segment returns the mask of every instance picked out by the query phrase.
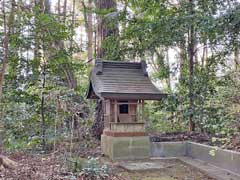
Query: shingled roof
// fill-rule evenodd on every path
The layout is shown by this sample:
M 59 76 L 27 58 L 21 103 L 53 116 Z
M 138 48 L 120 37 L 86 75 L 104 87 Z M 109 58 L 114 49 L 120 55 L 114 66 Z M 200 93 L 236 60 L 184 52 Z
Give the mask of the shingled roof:
M 96 63 L 90 74 L 90 81 L 88 90 L 87 94 L 87 98 L 94 99 L 100 98 L 103 99 L 127 99 L 125 100 L 134 99 L 158 100 L 166 96 L 167 95 L 163 93 L 153 85 L 151 81 L 148 76 L 146 69 L 146 63 L 144 62 L 139 63 L 131 62 L 107 61 L 96 60 Z

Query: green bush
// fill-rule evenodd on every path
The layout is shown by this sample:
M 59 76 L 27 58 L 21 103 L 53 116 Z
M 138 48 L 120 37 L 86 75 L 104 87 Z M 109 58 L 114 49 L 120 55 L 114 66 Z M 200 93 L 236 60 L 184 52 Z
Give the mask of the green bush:
M 85 159 L 77 157 L 73 157 L 68 159 L 67 160 L 67 165 L 68 169 L 74 173 L 77 173 L 82 177 L 87 180 L 100 179 L 104 179 L 109 176 L 109 169 L 107 165 L 103 165 L 99 163 L 97 158 L 93 158 Z
M 89 180 L 100 178 L 100 179 L 104 179 L 109 176 L 109 169 L 106 165 L 102 165 L 98 162 L 96 158 L 91 158 L 87 160 L 85 164 L 84 162 L 83 168 L 81 174 L 81 175 L 85 177 L 86 179 L 86 180 L 90 179 Z

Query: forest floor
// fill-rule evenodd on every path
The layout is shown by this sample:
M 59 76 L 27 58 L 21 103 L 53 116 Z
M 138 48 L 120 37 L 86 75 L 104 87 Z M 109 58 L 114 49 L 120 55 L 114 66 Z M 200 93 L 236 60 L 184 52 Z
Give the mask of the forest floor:
M 16 169 L 3 169 L 0 173 L 0 179 L 7 180 L 46 180 L 50 179 L 55 180 L 93 180 L 96 178 L 88 178 L 80 174 L 82 173 L 74 173 L 70 171 L 64 165 L 58 158 L 52 154 L 42 155 L 32 155 L 21 153 L 14 153 L 9 157 L 13 160 L 16 161 L 18 165 Z M 195 168 L 193 168 L 179 161 L 175 160 L 171 162 L 172 166 L 159 170 L 137 171 L 128 171 L 122 168 L 116 163 L 112 163 L 104 158 L 104 160 L 99 161 L 103 164 L 106 164 L 110 169 L 109 176 L 102 179 L 111 180 L 188 180 L 214 180 L 201 172 Z
M 0 179 L 7 180 L 50 180 L 48 179 L 57 180 L 93 180 L 98 178 L 89 177 L 79 171 L 74 171 L 66 164 L 68 164 L 66 156 L 69 155 L 69 142 L 64 142 L 57 147 L 55 153 L 42 154 L 35 152 L 23 152 L 1 153 L 16 162 L 17 166 L 15 169 L 5 168 L 0 169 Z M 129 171 L 123 168 L 117 163 L 113 163 L 106 158 L 101 156 L 100 142 L 96 140 L 86 140 L 75 142 L 73 146 L 71 147 L 72 157 L 75 157 L 87 160 L 91 157 L 95 157 L 100 166 L 106 165 L 108 168 L 107 176 L 101 179 L 112 180 L 214 180 L 199 170 L 183 163 L 181 161 L 175 160 L 170 167 L 159 170 L 133 171 Z M 175 133 L 165 134 L 150 134 L 151 141 L 157 142 L 160 141 L 179 141 L 190 140 L 202 143 L 209 144 L 211 137 L 201 134 Z

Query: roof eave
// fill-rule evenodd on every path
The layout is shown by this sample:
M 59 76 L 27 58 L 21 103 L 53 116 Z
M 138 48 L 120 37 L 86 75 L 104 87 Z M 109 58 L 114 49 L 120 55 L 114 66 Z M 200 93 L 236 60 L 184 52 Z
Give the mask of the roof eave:
M 101 95 L 104 99 L 118 99 L 131 100 L 135 100 L 139 99 L 144 100 L 160 100 L 167 97 L 167 94 L 161 93 L 123 93 L 107 92 L 102 92 Z
M 88 87 L 88 89 L 86 94 L 86 98 L 89 99 L 103 99 L 103 97 L 98 93 L 96 91 L 93 85 L 92 86 L 92 81 L 90 80 Z

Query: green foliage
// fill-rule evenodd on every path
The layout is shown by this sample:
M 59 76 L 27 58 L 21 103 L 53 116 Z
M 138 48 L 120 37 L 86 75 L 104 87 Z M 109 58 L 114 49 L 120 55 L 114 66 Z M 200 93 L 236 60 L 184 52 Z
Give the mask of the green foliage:
M 81 175 L 83 175 L 85 178 L 90 180 L 93 179 L 103 178 L 103 179 L 108 177 L 109 175 L 109 170 L 107 166 L 106 165 L 102 165 L 96 160 L 98 159 L 93 158 L 89 158 L 91 159 L 88 159 L 86 163 L 83 166 L 82 172 Z
M 196 122 L 198 130 L 202 132 L 209 133 L 217 136 L 219 141 L 218 145 L 228 143 L 225 137 L 231 138 L 235 133 L 239 132 L 239 126 L 240 122 L 238 121 L 239 113 L 239 104 L 238 106 L 239 98 L 238 89 L 240 88 L 239 84 L 239 80 L 236 80 L 236 75 L 229 74 L 223 78 L 214 77 L 210 78 L 209 74 L 202 73 L 198 73 L 195 78 L 194 89 L 195 94 L 194 99 L 194 108 L 193 112 L 194 116 L 194 122 Z M 152 130 L 164 132 L 181 131 L 186 131 L 187 124 L 189 111 L 188 106 L 188 90 L 187 85 L 182 84 L 173 95 L 169 95 L 169 97 L 161 102 L 153 104 L 149 104 L 150 107 L 148 109 L 150 124 L 150 129 Z M 216 145 L 216 142 L 212 143 Z
M 87 180 L 98 179 L 104 179 L 108 177 L 109 175 L 109 169 L 107 165 L 103 165 L 98 162 L 98 159 L 94 158 L 83 159 L 78 157 L 73 157 L 67 160 L 67 165 L 69 169 L 70 170 L 75 173 L 79 173 L 81 177 L 82 177 Z
M 149 122 L 149 129 L 156 131 L 183 131 L 187 130 L 187 126 L 190 115 L 193 115 L 193 120 L 196 124 L 197 130 L 212 134 L 223 132 L 228 136 L 230 136 L 238 131 L 239 123 L 238 119 L 239 113 L 239 106 L 231 100 L 234 96 L 237 100 L 236 89 L 240 87 L 232 84 L 232 82 L 238 83 L 237 78 L 233 78 L 230 74 L 235 71 L 231 68 L 228 69 L 228 59 L 232 59 L 234 48 L 239 47 L 239 32 L 235 31 L 239 24 L 239 19 L 236 19 L 239 13 L 239 2 L 235 1 L 194 1 L 194 13 L 191 15 L 191 3 L 188 1 L 181 1 L 174 3 L 167 1 L 140 1 L 130 0 L 127 7 L 131 10 L 131 14 L 122 14 L 123 18 L 121 20 L 126 22 L 127 26 L 122 31 L 120 35 L 120 45 L 122 56 L 130 58 L 137 58 L 146 59 L 154 70 L 153 79 L 157 81 L 161 80 L 170 81 L 170 76 L 179 77 L 177 82 L 174 87 L 169 92 L 169 97 L 158 103 L 149 103 L 147 111 Z M 195 59 L 192 85 L 190 85 L 189 60 L 189 32 L 191 27 L 194 27 Z M 180 51 L 179 57 L 175 57 L 176 64 L 181 67 L 171 70 L 167 53 L 167 49 L 176 49 Z M 200 54 L 203 47 L 208 48 L 211 52 L 202 61 Z M 189 90 L 190 86 L 193 96 L 193 108 L 189 108 L 189 104 L 190 94 Z M 236 108 L 233 108 L 233 103 Z
M 184 121 L 183 122 L 181 113 L 178 110 L 180 104 L 176 98 L 176 96 L 168 96 L 168 98 L 159 102 L 152 103 L 148 103 L 146 107 L 147 111 L 146 113 L 148 118 L 148 129 L 149 131 L 162 132 L 183 132 L 187 130 L 187 126 L 186 121 Z
M 166 132 L 171 131 L 186 131 L 189 118 L 191 114 L 198 130 L 206 133 L 215 134 L 217 139 L 219 134 L 229 137 L 240 131 L 239 112 L 239 70 L 229 67 L 229 59 L 233 59 L 232 54 L 240 48 L 239 37 L 239 2 L 235 0 L 224 0 L 194 1 L 194 13 L 190 13 L 191 4 L 185 0 L 176 2 L 161 0 L 127 0 L 124 5 L 124 10 L 106 9 L 95 9 L 96 15 L 103 18 L 104 24 L 111 31 L 109 36 L 103 41 L 104 59 L 115 60 L 145 60 L 151 67 L 153 80 L 160 82 L 170 82 L 172 77 L 178 78 L 172 89 L 168 83 L 167 89 L 169 97 L 158 102 L 148 104 L 146 112 L 148 116 L 149 130 Z M 15 11 L 13 29 L 10 35 L 8 68 L 5 75 L 4 94 L 1 104 L 1 117 L 6 130 L 4 142 L 7 148 L 11 150 L 24 148 L 28 149 L 35 148 L 40 148 L 39 144 L 43 138 L 41 133 L 41 111 L 44 111 L 47 144 L 52 148 L 53 142 L 60 141 L 69 134 L 73 120 L 79 124 L 84 124 L 81 119 L 86 119 L 89 112 L 88 106 L 94 109 L 92 104 L 88 104 L 83 97 L 87 88 L 89 67 L 78 59 L 73 58 L 73 53 L 81 51 L 72 40 L 74 35 L 74 26 L 67 16 L 65 20 L 59 15 L 53 13 L 45 12 L 37 2 L 30 7 L 24 8 L 24 2 L 18 2 Z M 193 73 L 193 81 L 190 85 L 189 60 L 189 33 L 192 26 L 194 30 L 195 59 Z M 89 165 L 83 172 L 91 176 L 98 176 L 100 172 L 105 171 L 93 160 L 89 160 Z M 174 49 L 177 53 L 175 59 L 177 67 L 172 68 L 168 53 Z M 77 80 L 78 86 L 73 90 L 67 86 L 72 74 Z M 189 102 L 190 86 L 193 96 L 193 108 L 189 108 Z M 4 33 L 0 31 L 0 41 L 3 42 Z M 77 163 L 75 170 L 85 169 Z M 208 49 L 203 58 L 202 51 L 203 47 Z M 43 98 L 44 106 L 40 105 Z M 3 22 L 0 17 L 1 28 Z M 58 128 L 56 133 L 54 127 Z
M 103 41 L 102 47 L 104 50 L 105 56 L 104 54 L 104 59 L 109 60 L 118 60 L 122 59 L 120 57 L 121 53 L 120 55 L 119 41 L 119 37 L 117 35 L 113 35 L 108 37 Z
M 87 65 L 80 61 L 73 59 L 72 54 L 80 49 L 74 46 L 70 48 L 63 43 L 69 43 L 72 39 L 72 26 L 69 26 L 69 21 L 64 22 L 59 20 L 59 16 L 42 10 L 40 6 L 35 3 L 30 8 L 22 9 L 15 12 L 14 31 L 11 33 L 9 46 L 10 52 L 7 73 L 5 77 L 4 95 L 1 106 L 3 113 L 3 124 L 5 128 L 5 135 L 4 144 L 8 150 L 23 149 L 31 149 L 35 148 L 40 149 L 40 143 L 42 139 L 42 122 L 41 111 L 44 110 L 45 122 L 45 137 L 50 150 L 53 146 L 53 142 L 58 142 L 68 135 L 70 127 L 64 124 L 69 124 L 72 114 L 77 117 L 75 119 L 77 121 L 81 118 L 85 118 L 88 111 L 87 104 L 82 97 L 86 91 L 87 85 L 87 79 L 88 69 Z M 77 78 L 79 85 L 75 91 L 68 87 L 67 82 L 66 72 L 71 71 L 74 77 L 77 76 L 82 78 Z M 82 111 L 83 117 L 77 116 L 78 111 Z M 44 107 L 41 106 L 41 101 L 44 97 Z M 42 85 L 45 78 L 45 86 Z M 26 5 L 23 2 L 22 6 Z
M 77 172 L 81 172 L 83 168 L 84 164 L 86 164 L 86 161 L 88 160 L 77 157 L 73 157 L 68 159 L 67 160 L 67 166 L 69 170 L 75 173 Z

